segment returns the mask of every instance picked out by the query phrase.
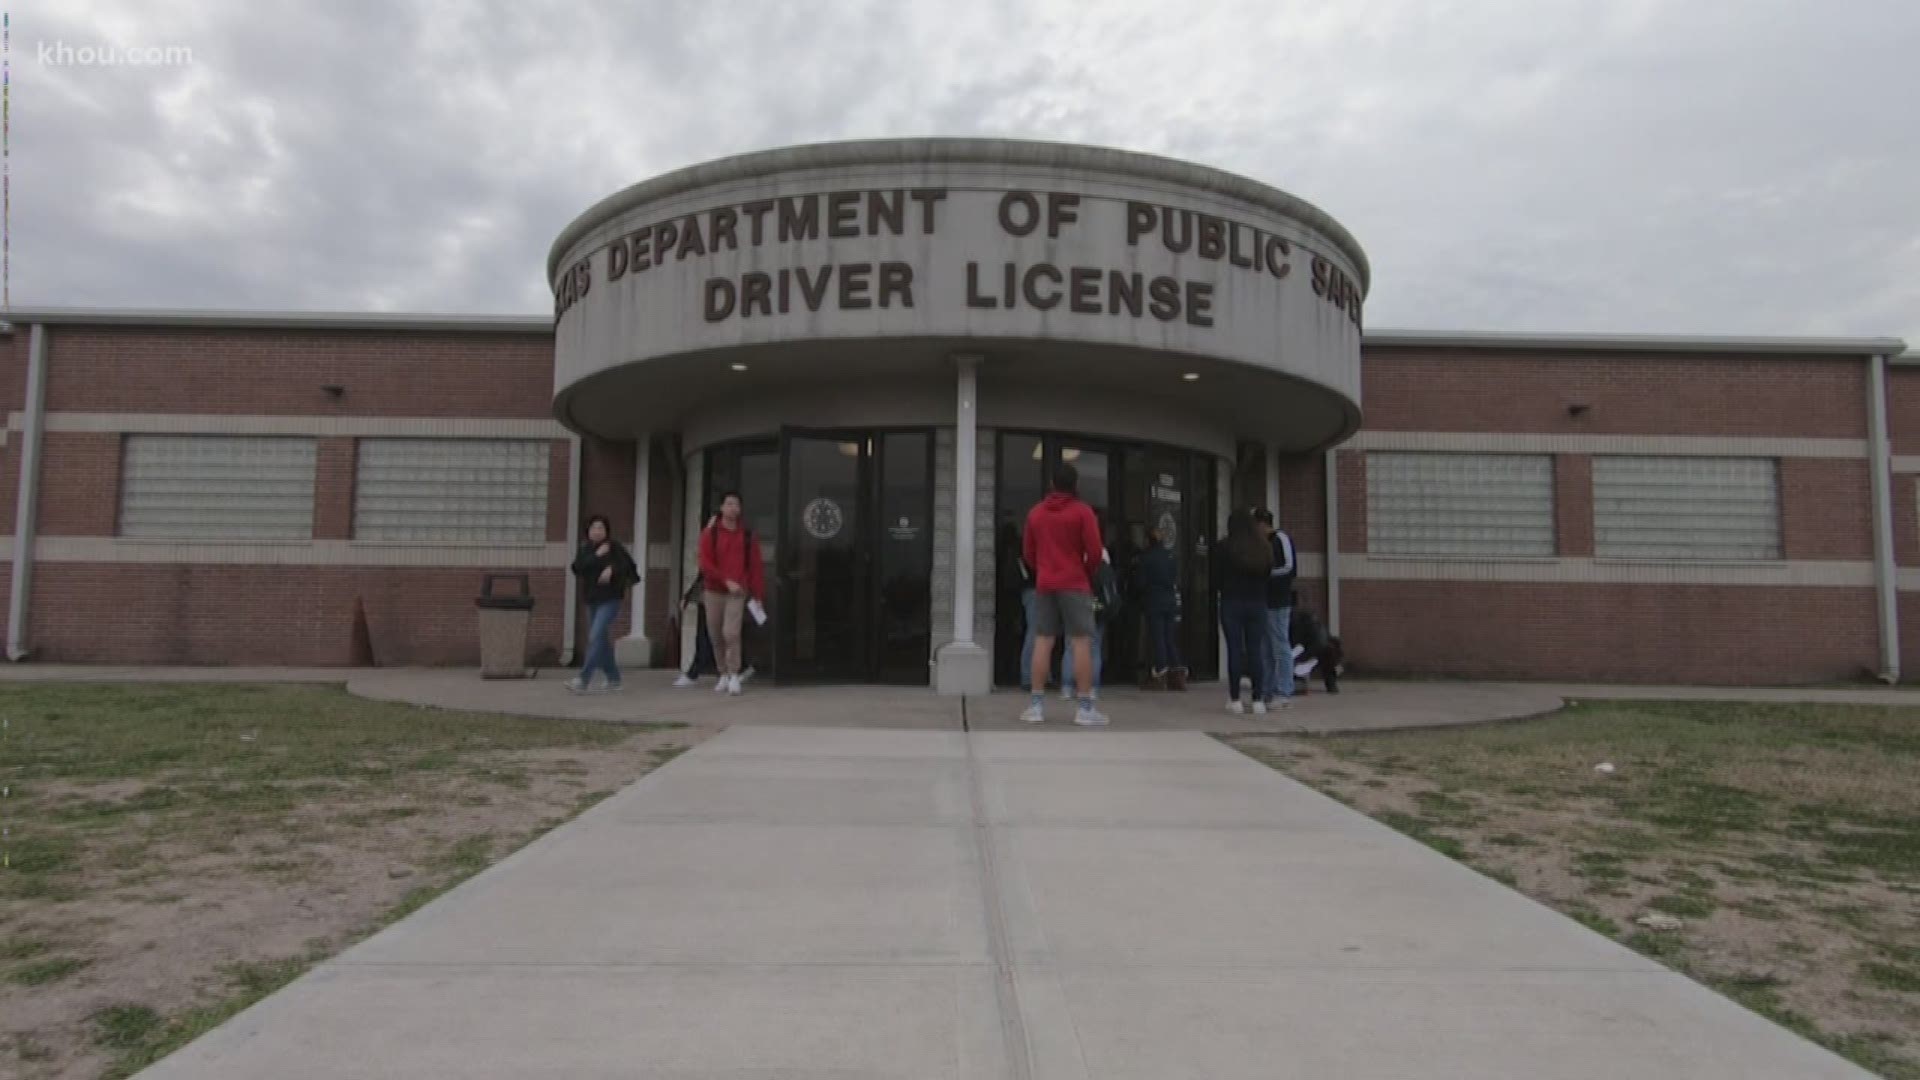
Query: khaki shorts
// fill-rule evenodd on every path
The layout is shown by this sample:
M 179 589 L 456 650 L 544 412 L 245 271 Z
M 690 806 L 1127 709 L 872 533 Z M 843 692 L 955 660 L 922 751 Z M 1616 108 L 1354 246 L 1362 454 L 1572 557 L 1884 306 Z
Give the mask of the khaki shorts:
M 1090 638 L 1096 633 L 1092 594 L 1087 592 L 1064 592 L 1054 593 L 1038 592 L 1035 596 L 1035 635 L 1042 637 Z

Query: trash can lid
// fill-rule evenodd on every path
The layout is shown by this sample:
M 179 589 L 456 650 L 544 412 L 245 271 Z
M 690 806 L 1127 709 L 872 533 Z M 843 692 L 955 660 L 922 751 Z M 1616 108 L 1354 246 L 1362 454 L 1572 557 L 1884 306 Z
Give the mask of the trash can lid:
M 476 606 L 481 609 L 500 610 L 531 610 L 534 606 L 534 599 L 530 596 L 494 596 L 476 598 Z

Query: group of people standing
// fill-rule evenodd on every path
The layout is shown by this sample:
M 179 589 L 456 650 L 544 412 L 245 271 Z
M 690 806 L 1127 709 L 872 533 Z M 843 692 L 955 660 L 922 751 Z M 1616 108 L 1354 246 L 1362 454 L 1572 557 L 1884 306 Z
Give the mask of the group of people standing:
M 1214 549 L 1213 580 L 1219 596 L 1220 617 L 1227 650 L 1229 711 L 1241 715 L 1250 707 L 1254 714 L 1265 714 L 1272 708 L 1289 708 L 1296 686 L 1291 630 L 1298 559 L 1291 538 L 1276 526 L 1272 510 L 1237 510 L 1228 516 L 1226 535 Z
M 1109 722 L 1096 706 L 1103 638 L 1118 598 L 1111 558 L 1104 545 L 1096 513 L 1077 496 L 1078 475 L 1070 464 L 1055 470 L 1049 494 L 1030 511 L 1022 538 L 1022 602 L 1027 624 L 1020 674 L 1032 697 L 1021 718 L 1030 723 L 1044 723 L 1045 690 L 1055 641 L 1064 635 L 1068 648 L 1062 667 L 1063 696 L 1077 699 L 1076 724 L 1099 727 Z M 1226 536 L 1213 548 L 1212 580 L 1228 652 L 1228 709 L 1236 715 L 1288 707 L 1296 692 L 1295 665 L 1299 658 L 1320 666 L 1329 691 L 1337 691 L 1338 646 L 1295 601 L 1298 558 L 1292 539 L 1277 526 L 1272 510 L 1238 510 L 1228 517 Z M 1178 646 L 1181 603 L 1177 558 L 1156 527 L 1132 568 L 1153 665 L 1142 686 L 1157 689 L 1184 689 L 1186 673 Z
M 719 510 L 701 531 L 698 546 L 699 574 L 688 593 L 699 598 L 699 625 L 694 659 L 674 684 L 681 687 L 696 685 L 707 667 L 717 676 L 716 692 L 739 696 L 752 670 L 744 668 L 742 641 L 749 611 L 761 615 L 766 595 L 763 556 L 757 539 L 743 517 L 743 500 L 737 492 L 727 492 L 721 499 Z M 632 555 L 610 535 L 610 522 L 598 514 L 589 521 L 587 536 L 570 568 L 583 586 L 589 611 L 588 645 L 581 673 L 567 684 L 568 689 L 580 693 L 619 690 L 621 681 L 610 633 L 627 589 L 640 579 Z M 594 683 L 595 674 L 604 674 L 602 683 Z
M 1078 472 L 1064 463 L 1051 476 L 1051 491 L 1028 514 L 1021 544 L 1022 606 L 1027 621 L 1020 676 L 1032 695 L 1022 720 L 1043 723 L 1045 696 L 1055 643 L 1064 638 L 1062 695 L 1077 701 L 1074 723 L 1087 727 L 1109 723 L 1096 706 L 1104 632 L 1119 603 L 1120 587 L 1094 510 L 1078 497 Z M 1296 650 L 1319 664 L 1329 691 L 1336 691 L 1339 647 L 1295 601 L 1297 558 L 1292 539 L 1277 527 L 1272 510 L 1237 510 L 1228 517 L 1226 535 L 1213 549 L 1212 580 L 1227 649 L 1228 709 L 1237 714 L 1288 707 L 1295 692 Z M 764 619 L 765 575 L 760 544 L 744 519 L 741 495 L 729 491 L 698 537 L 699 576 L 688 591 L 687 603 L 699 598 L 695 656 L 674 685 L 695 686 L 708 666 L 717 674 L 716 691 L 738 696 L 750 671 L 744 668 L 742 642 L 748 614 Z M 609 519 L 595 515 L 571 568 L 582 585 L 588 609 L 588 645 L 581 673 L 566 685 L 575 693 L 618 691 L 622 683 L 610 634 L 626 592 L 640 577 L 629 551 L 612 537 Z M 1181 609 L 1178 563 L 1168 539 L 1156 527 L 1133 565 L 1134 584 L 1153 662 L 1144 687 L 1185 690 L 1186 674 L 1178 644 Z

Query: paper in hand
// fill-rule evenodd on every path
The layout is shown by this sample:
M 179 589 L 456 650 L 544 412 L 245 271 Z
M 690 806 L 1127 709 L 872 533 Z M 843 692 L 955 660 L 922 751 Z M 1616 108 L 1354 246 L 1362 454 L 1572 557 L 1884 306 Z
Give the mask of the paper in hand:
M 747 608 L 756 625 L 763 626 L 767 620 L 767 614 L 763 604 L 756 599 L 748 602 Z

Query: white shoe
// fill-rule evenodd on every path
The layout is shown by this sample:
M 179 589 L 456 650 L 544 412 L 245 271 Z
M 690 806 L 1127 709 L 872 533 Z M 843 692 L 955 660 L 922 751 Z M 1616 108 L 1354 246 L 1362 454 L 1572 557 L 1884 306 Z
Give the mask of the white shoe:
M 743 684 L 753 678 L 755 674 L 755 669 L 749 666 L 740 675 L 736 676 L 736 681 Z
M 727 693 L 730 685 L 730 677 L 724 674 L 720 674 L 717 678 L 714 690 L 715 694 L 723 694 Z
M 1230 714 L 1237 715 L 1243 715 L 1245 712 L 1245 706 L 1239 699 L 1232 699 L 1227 704 L 1227 710 Z
M 683 689 L 698 686 L 701 681 L 697 678 L 691 677 L 683 673 L 671 684 L 675 688 Z
M 1267 715 L 1268 711 L 1268 706 L 1266 702 L 1262 701 L 1256 701 L 1251 708 L 1254 715 Z
M 1103 727 L 1109 724 L 1109 718 L 1095 709 L 1087 707 L 1081 707 L 1076 711 L 1075 722 L 1078 726 L 1089 727 Z
M 1063 687 L 1060 696 L 1063 701 L 1073 701 L 1075 698 L 1072 688 L 1068 687 Z
M 1030 724 L 1038 724 L 1046 722 L 1042 706 L 1038 704 L 1030 704 L 1020 717 L 1023 722 Z
M 591 685 L 585 680 L 577 677 L 566 681 L 564 685 L 567 690 L 573 693 L 586 693 Z
M 732 696 L 740 696 L 743 692 L 742 678 L 738 675 L 733 675 L 729 681 L 728 686 L 728 693 Z

